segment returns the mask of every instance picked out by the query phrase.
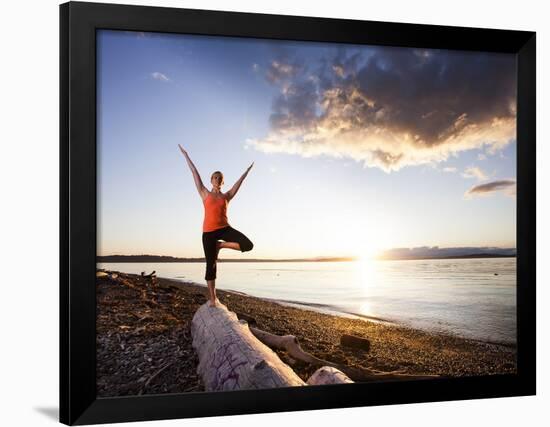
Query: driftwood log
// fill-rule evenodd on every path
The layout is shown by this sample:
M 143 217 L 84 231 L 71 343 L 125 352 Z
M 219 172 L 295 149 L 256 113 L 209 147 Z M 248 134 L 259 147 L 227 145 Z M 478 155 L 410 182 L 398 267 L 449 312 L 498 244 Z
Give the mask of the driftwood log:
M 236 314 L 228 310 L 226 306 L 220 303 L 215 307 L 211 307 L 206 303 L 198 309 L 193 318 L 191 329 L 193 340 L 193 346 L 197 352 L 199 360 L 198 372 L 202 378 L 206 391 L 238 390 L 243 389 L 259 389 L 279 387 L 298 386 L 352 382 L 346 375 L 332 368 L 324 367 L 324 372 L 314 373 L 312 382 L 305 383 L 289 366 L 282 362 L 273 350 L 256 338 L 257 330 L 253 334 L 246 321 L 239 321 Z M 278 336 L 269 334 L 273 337 Z
M 202 376 L 206 391 L 228 390 L 328 384 L 375 381 L 423 379 L 437 377 L 437 375 L 427 375 L 409 374 L 402 371 L 385 372 L 373 369 L 345 365 L 318 358 L 302 349 L 297 338 L 292 335 L 275 335 L 251 326 L 244 320 L 239 320 L 236 314 L 228 310 L 226 306 L 220 303 L 214 308 L 205 303 L 196 312 L 192 322 L 191 331 L 193 338 L 193 346 L 197 352 L 199 359 L 198 373 Z M 282 362 L 272 348 L 284 349 L 292 358 L 320 367 L 306 383 L 286 364 Z
M 354 383 L 349 377 L 347 377 L 344 373 L 337 369 L 332 367 L 323 367 L 315 371 L 311 377 L 307 381 L 307 385 L 324 385 L 333 384 Z
M 262 389 L 267 388 L 305 385 L 304 381 L 268 347 L 257 340 L 251 332 L 246 322 L 240 322 L 235 313 L 228 311 L 225 305 L 219 303 L 214 308 L 205 303 L 198 309 L 193 318 L 191 328 L 193 340 L 193 346 L 198 354 L 199 364 L 197 369 L 202 378 L 206 391 L 221 391 L 245 389 Z
M 360 367 L 355 367 L 333 362 L 318 358 L 302 349 L 297 338 L 292 335 L 278 336 L 256 328 L 250 327 L 251 332 L 262 342 L 272 348 L 277 348 L 286 350 L 289 355 L 295 359 L 326 368 L 330 367 L 348 377 L 352 380 L 361 382 L 387 380 L 399 380 L 422 379 L 437 377 L 435 375 L 412 375 L 399 371 L 385 372 L 372 369 L 367 369 Z M 348 382 L 343 380 L 339 382 Z M 319 371 L 323 370 L 320 367 Z
M 298 339 L 292 335 L 287 335 L 281 336 L 272 334 L 262 330 L 252 327 L 250 327 L 251 332 L 262 342 L 272 348 L 277 348 L 286 350 L 289 355 L 295 359 L 316 365 L 321 365 L 325 364 L 330 366 L 334 365 L 331 362 L 318 358 L 303 350 L 300 345 Z

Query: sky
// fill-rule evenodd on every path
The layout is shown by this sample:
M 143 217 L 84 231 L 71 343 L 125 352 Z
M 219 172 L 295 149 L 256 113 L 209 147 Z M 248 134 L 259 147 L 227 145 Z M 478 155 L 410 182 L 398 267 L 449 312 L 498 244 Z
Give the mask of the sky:
M 223 258 L 286 258 L 328 256 L 361 256 L 392 248 L 438 247 L 516 247 L 516 56 L 504 54 L 259 39 L 99 30 L 97 47 L 98 255 L 143 254 L 202 257 L 202 224 L 204 209 L 190 171 L 177 145 L 184 146 L 209 190 L 212 171 L 223 171 L 226 192 L 253 161 L 254 165 L 228 209 L 229 223 L 254 241 L 254 251 L 246 254 L 225 250 Z

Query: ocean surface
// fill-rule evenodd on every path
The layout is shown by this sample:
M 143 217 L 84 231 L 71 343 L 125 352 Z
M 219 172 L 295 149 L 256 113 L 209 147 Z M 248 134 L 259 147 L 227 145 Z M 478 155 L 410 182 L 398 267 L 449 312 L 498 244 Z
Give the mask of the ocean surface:
M 516 341 L 516 259 L 512 258 L 480 259 L 371 261 L 329 262 L 258 262 L 218 263 L 218 277 L 216 284 L 218 289 L 237 291 L 258 297 L 271 299 L 315 310 L 344 315 L 357 315 L 405 325 L 433 332 L 443 332 L 483 341 L 515 345 Z M 149 272 L 156 270 L 157 276 L 204 284 L 205 263 L 99 263 L 98 268 L 138 274 L 143 271 Z

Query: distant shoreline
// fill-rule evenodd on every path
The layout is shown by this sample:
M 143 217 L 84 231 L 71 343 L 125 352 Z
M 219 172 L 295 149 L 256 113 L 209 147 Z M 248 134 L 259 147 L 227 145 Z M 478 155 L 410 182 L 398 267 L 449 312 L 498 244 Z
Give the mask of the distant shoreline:
M 167 256 L 145 255 L 110 255 L 106 256 L 96 256 L 96 262 L 101 263 L 200 263 L 205 263 L 205 258 L 182 258 Z M 342 262 L 357 261 L 359 258 L 351 257 L 320 257 L 320 258 L 288 259 L 219 259 L 218 262 L 245 262 L 249 263 L 256 262 L 271 262 L 275 263 L 280 262 Z M 376 258 L 376 260 L 388 261 L 401 260 L 429 260 L 444 259 L 448 260 L 452 259 L 501 258 L 516 258 L 516 255 L 502 254 L 469 254 L 465 255 L 461 255 L 438 257 L 421 256 L 411 257 L 387 257 Z

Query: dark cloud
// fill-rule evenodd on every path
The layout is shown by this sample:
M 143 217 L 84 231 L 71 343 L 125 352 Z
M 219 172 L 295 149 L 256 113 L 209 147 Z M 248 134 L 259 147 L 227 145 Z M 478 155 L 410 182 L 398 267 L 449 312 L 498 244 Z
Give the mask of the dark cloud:
M 502 191 L 509 195 L 516 195 L 516 180 L 499 180 L 497 181 L 493 181 L 488 183 L 482 184 L 475 186 L 468 190 L 466 194 L 467 196 L 484 195 L 490 194 L 495 192 Z
M 325 155 L 353 157 L 368 166 L 377 166 L 387 170 L 396 170 L 404 166 L 446 160 L 450 154 L 486 145 L 494 151 L 504 146 L 515 137 L 515 59 L 513 55 L 400 48 L 378 48 L 360 51 L 340 47 L 334 54 L 306 67 L 303 61 L 292 56 L 288 50 L 271 62 L 266 74 L 267 80 L 280 88 L 280 94 L 273 100 L 273 110 L 270 118 L 271 132 L 263 139 L 248 142 L 266 152 L 290 152 L 305 155 Z
M 273 112 L 270 117 L 270 125 L 275 129 L 291 129 L 296 130 L 301 129 L 305 131 L 315 124 L 316 120 L 316 103 L 318 99 L 313 81 L 304 81 L 306 82 L 291 83 L 284 89 L 283 93 L 276 98 L 273 103 Z
M 294 57 L 291 51 L 283 47 L 274 48 L 274 58 L 267 66 L 265 74 L 267 81 L 273 84 L 283 84 L 288 81 L 295 78 L 305 70 L 305 64 L 298 58 Z
M 410 49 L 379 49 L 359 72 L 353 82 L 365 97 L 373 101 L 372 110 L 377 111 L 386 109 L 381 122 L 395 131 L 408 132 L 420 136 L 418 142 L 427 146 L 444 142 L 446 136 L 454 134 L 469 124 L 485 124 L 495 117 L 506 119 L 515 117 L 515 113 L 510 107 L 515 101 L 515 57 L 510 55 L 473 53 L 469 52 L 435 51 L 421 51 Z

